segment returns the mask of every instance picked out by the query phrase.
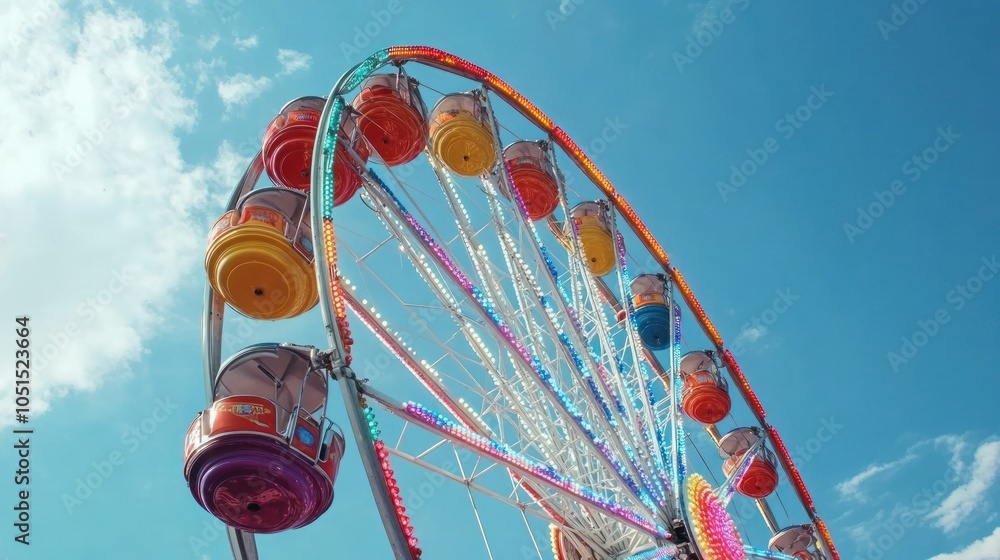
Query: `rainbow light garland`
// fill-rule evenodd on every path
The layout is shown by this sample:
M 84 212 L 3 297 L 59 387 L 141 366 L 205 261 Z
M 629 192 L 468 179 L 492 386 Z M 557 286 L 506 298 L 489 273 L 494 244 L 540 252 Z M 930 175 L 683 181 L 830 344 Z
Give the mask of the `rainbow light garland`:
M 422 367 L 416 363 L 411 355 L 412 349 L 404 346 L 401 338 L 393 339 L 368 316 L 362 304 L 348 293 L 343 296 L 347 306 L 380 342 L 410 371 L 427 390 L 461 422 L 468 427 L 475 423 L 481 430 L 485 425 L 475 412 L 466 403 L 464 409 L 457 405 L 445 393 L 443 381 L 435 370 L 425 363 Z M 355 288 L 345 277 L 345 285 Z M 430 373 L 433 377 L 426 375 L 425 370 Z M 375 309 L 371 308 L 374 314 Z
M 518 482 L 530 497 L 534 500 L 558 523 L 565 524 L 565 518 L 557 511 L 530 485 L 523 481 L 521 476 L 511 471 L 513 479 Z M 460 398 L 458 404 L 465 408 L 467 415 L 457 417 L 461 419 L 467 419 L 462 423 L 471 428 L 474 427 L 466 423 L 470 419 L 476 422 L 475 427 L 479 429 L 480 433 L 488 433 L 489 429 L 479 416 L 477 412 Z M 426 386 L 427 382 L 444 384 L 439 375 L 425 360 L 421 360 L 421 365 L 429 370 L 435 379 L 429 379 L 422 375 L 418 375 L 420 382 Z M 424 279 L 429 282 L 439 282 L 430 267 L 425 263 L 420 263 L 430 277 Z M 402 341 L 397 334 L 396 336 L 400 344 L 392 343 L 393 353 L 400 357 Z M 432 393 L 441 401 L 442 395 L 432 389 Z M 361 320 L 371 329 L 376 327 L 363 319 Z M 411 360 L 407 360 L 406 364 L 409 369 L 414 365 Z M 375 335 L 385 344 L 386 336 Z M 454 411 L 454 405 L 445 404 L 449 411 Z M 376 320 L 378 315 L 374 307 L 370 310 L 376 314 Z M 458 303 L 449 297 L 449 301 L 453 304 Z M 393 218 L 394 223 L 399 224 L 398 220 Z M 382 325 L 387 327 L 387 322 L 383 321 Z M 406 348 L 412 355 L 412 348 Z M 363 306 L 367 301 L 361 301 Z M 484 349 L 489 355 L 489 350 Z M 359 309 L 363 313 L 364 309 Z M 420 255 L 422 261 L 423 255 Z
M 692 538 L 697 544 L 703 558 L 715 560 L 746 560 L 747 556 L 737 527 L 707 481 L 699 474 L 691 473 L 685 482 L 687 516 L 693 533 Z
M 627 337 L 632 343 L 641 381 L 644 385 L 644 395 L 647 399 L 650 411 L 655 410 L 655 399 L 652 384 L 656 377 L 650 374 L 644 354 L 639 350 L 642 346 L 631 288 L 631 280 L 627 265 L 627 256 L 623 234 L 616 232 L 616 245 L 619 269 L 623 290 L 623 304 L 628 318 Z M 666 446 L 662 432 L 656 428 L 655 419 L 652 426 L 647 426 L 641 416 L 637 419 L 644 442 L 654 459 L 655 464 L 659 474 L 656 479 L 659 490 L 663 492 L 661 484 L 665 484 L 668 489 L 671 485 L 664 476 L 665 472 Z M 657 444 L 653 444 L 651 431 L 655 434 Z
M 607 402 L 595 382 L 589 369 L 583 361 L 580 354 L 564 330 L 558 326 L 557 313 L 552 309 L 550 299 L 543 295 L 540 290 L 536 290 L 536 294 L 552 324 L 558 331 L 559 338 L 573 361 L 599 406 L 604 413 L 612 428 L 617 428 L 617 422 Z M 559 272 L 550 256 L 546 247 L 533 223 L 528 216 L 528 212 L 522 196 L 518 190 L 511 184 L 509 189 L 512 197 L 520 211 L 521 218 L 531 233 L 554 284 L 559 287 Z M 569 318 L 576 332 L 584 332 L 577 319 L 576 311 L 560 287 Z M 638 470 L 638 464 L 631 449 L 626 446 L 626 453 L 632 461 L 633 466 Z M 505 177 L 510 177 L 511 172 L 509 162 L 503 159 Z M 530 270 L 523 265 L 525 273 L 531 276 Z M 594 358 L 595 363 L 600 363 Z M 508 236 L 505 230 L 504 235 Z
M 509 449 L 506 445 L 482 436 L 417 403 L 410 401 L 403 404 L 403 409 L 410 419 L 425 425 L 434 430 L 445 434 L 457 441 L 461 441 L 487 455 L 530 474 L 600 509 L 608 514 L 645 531 L 656 538 L 666 538 L 670 535 L 663 526 L 596 494 L 591 490 L 572 479 L 561 474 L 551 465 L 543 464 Z
M 397 518 L 407 538 L 408 547 L 413 560 L 420 560 L 422 551 L 418 546 L 418 540 L 413 536 L 414 530 L 409 517 L 406 512 L 398 485 L 394 476 L 394 472 L 388 459 L 389 453 L 386 449 L 384 444 L 379 438 L 380 432 L 377 425 L 372 408 L 368 406 L 365 399 L 361 397 L 360 402 L 363 407 L 371 436 L 375 443 L 375 449 L 380 461 L 380 466 L 387 486 L 392 497 Z
M 353 341 L 346 315 L 346 308 L 342 297 L 337 261 L 335 234 L 332 216 L 334 205 L 334 175 L 332 171 L 339 125 L 344 105 L 343 100 L 338 98 L 333 105 L 323 147 L 323 170 L 321 192 L 322 234 L 322 248 L 329 270 L 328 288 L 334 308 L 334 316 L 344 351 L 344 363 L 349 366 L 352 362 L 351 349 Z
M 799 496 L 810 512 L 815 511 L 814 503 L 796 467 L 791 463 L 789 453 L 783 441 L 777 431 L 771 426 L 767 426 L 768 433 L 775 448 L 779 455 L 787 458 L 788 473 Z
M 569 321 L 577 333 L 585 332 L 574 307 L 564 288 L 559 282 L 559 272 L 538 232 L 530 218 L 524 201 L 518 189 L 511 183 L 509 190 L 520 212 L 522 221 L 526 224 L 532 235 L 554 284 L 561 294 Z M 585 364 L 569 337 L 562 328 L 558 328 L 559 337 L 581 374 L 588 388 L 605 415 L 612 428 L 617 428 L 617 420 L 588 368 Z M 607 373 L 592 347 L 587 346 L 588 353 L 599 374 L 605 390 L 610 396 L 616 408 L 627 422 L 625 410 L 616 393 L 610 389 Z M 639 463 L 631 446 L 622 442 L 631 464 L 647 488 L 654 489 Z M 552 309 L 549 298 L 539 293 L 539 299 L 554 325 L 558 324 L 556 312 Z M 655 496 L 657 503 L 662 507 L 665 503 L 662 488 L 658 488 Z M 510 163 L 503 159 L 504 169 L 508 178 L 511 176 Z
M 551 374 L 545 369 L 538 358 L 532 354 L 516 336 L 480 289 L 475 286 L 413 215 L 406 208 L 393 192 L 371 168 L 367 174 L 393 202 L 415 235 L 444 268 L 455 282 L 479 307 L 514 352 L 525 364 L 531 368 L 542 384 L 558 401 L 625 484 L 652 512 L 656 507 L 649 491 L 639 486 L 628 472 L 626 468 L 612 453 L 605 439 L 600 437 L 569 397 L 559 388 Z
M 390 61 L 401 62 L 413 60 L 479 81 L 487 85 L 553 138 L 583 168 L 584 172 L 608 197 L 651 251 L 661 266 L 671 275 L 696 318 L 719 350 L 723 352 L 723 340 L 679 271 L 671 266 L 668 255 L 626 200 L 576 143 L 546 115 L 526 98 L 497 76 L 466 60 L 438 49 L 420 46 L 398 46 L 378 51 L 354 68 L 335 88 L 335 95 L 341 95 L 354 89 L 372 72 Z M 324 143 L 324 166 L 322 186 L 322 228 L 323 250 L 331 273 L 329 286 L 338 324 L 341 329 L 348 329 L 337 282 L 336 253 L 332 220 L 333 194 L 332 161 L 343 100 L 337 96 L 333 111 L 327 123 L 327 134 Z M 828 530 L 810 501 L 807 508 L 834 560 L 840 559 Z M 740 388 L 746 398 L 752 397 L 753 408 L 763 422 L 763 409 L 740 372 Z M 795 482 L 802 483 L 787 451 L 779 454 L 787 469 L 796 471 Z M 732 371 L 740 369 L 731 354 L 725 350 Z M 350 364 L 350 344 L 345 344 L 345 362 Z M 780 441 L 772 426 L 772 441 Z M 808 497 L 803 484 L 800 490 Z
M 772 560 L 797 560 L 795 557 L 778 552 L 763 549 L 759 549 L 749 546 L 745 546 L 744 549 L 747 555 L 755 557 Z
M 646 488 L 654 491 L 657 504 L 662 507 L 666 505 L 666 493 L 659 477 L 651 479 L 639 463 L 633 449 L 623 441 L 627 453 L 635 470 Z M 625 409 L 618 397 L 610 388 L 607 372 L 592 347 L 587 346 L 590 356 L 595 363 L 607 391 L 615 402 L 616 406 L 627 423 L 629 419 Z M 562 285 L 557 285 L 561 295 L 566 305 L 569 318 L 577 332 L 585 332 L 574 307 L 568 303 L 571 299 Z M 643 437 L 644 442 L 652 455 L 656 457 L 647 429 L 640 416 L 631 424 L 636 426 Z M 544 248 L 541 239 L 530 220 L 527 220 L 538 244 Z M 630 386 L 626 381 L 625 386 L 631 401 L 635 407 L 635 398 Z M 603 399 L 598 394 L 598 399 L 611 419 L 611 411 L 604 403 Z M 517 196 L 522 209 L 522 213 L 527 217 L 527 211 L 518 192 Z M 588 381 L 593 391 L 597 391 L 597 387 L 588 373 Z M 625 370 L 624 364 L 619 358 L 618 363 L 619 371 L 622 375 Z M 574 232 L 574 236 L 578 236 L 577 224 L 571 221 Z M 661 473 L 663 467 L 661 462 L 659 468 Z M 579 358 L 574 349 L 574 356 Z M 561 202 L 565 203 L 564 198 Z
M 760 402 L 745 376 L 729 350 L 727 348 L 723 355 L 723 359 L 731 375 L 737 383 L 739 389 L 761 422 L 765 422 L 766 414 Z
M 684 437 L 682 406 L 681 398 L 676 398 L 677 409 L 670 412 L 676 416 L 677 448 L 676 454 L 677 458 L 678 485 L 683 486 L 686 472 L 686 445 Z M 674 331 L 673 358 L 675 369 L 672 389 L 677 397 L 681 396 L 683 392 L 683 380 L 680 374 L 679 367 L 681 358 L 680 353 L 682 339 L 681 322 L 681 315 L 675 312 L 674 323 Z
M 675 558 L 678 552 L 676 545 L 668 544 L 657 548 L 631 555 L 624 560 L 667 560 Z
M 559 548 L 559 541 L 561 538 L 561 529 L 554 525 L 550 525 L 550 543 L 555 560 L 565 560 L 561 554 Z

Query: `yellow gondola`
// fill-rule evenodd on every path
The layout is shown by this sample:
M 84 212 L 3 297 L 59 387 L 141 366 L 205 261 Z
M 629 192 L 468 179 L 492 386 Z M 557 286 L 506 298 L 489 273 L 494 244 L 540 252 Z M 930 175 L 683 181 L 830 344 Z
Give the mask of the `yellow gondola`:
M 496 162 L 497 156 L 494 134 L 488 121 L 486 111 L 478 97 L 471 93 L 456 93 L 445 96 L 436 104 L 431 113 L 429 131 L 431 145 L 434 155 L 457 176 L 472 177 L 481 175 L 492 169 Z
M 567 221 L 564 232 L 566 237 L 567 243 L 571 243 L 573 233 L 571 228 L 575 225 L 583 251 L 586 264 L 594 276 L 602 276 L 612 271 L 616 263 L 616 253 L 605 207 L 600 202 L 584 202 L 574 207 L 570 213 L 571 222 Z
M 217 221 L 211 232 L 205 264 L 211 286 L 234 309 L 251 318 L 272 320 L 288 318 L 302 314 L 318 303 L 318 292 L 313 265 L 313 253 L 306 194 L 288 189 L 270 188 L 251 192 L 239 202 L 236 209 L 227 213 Z

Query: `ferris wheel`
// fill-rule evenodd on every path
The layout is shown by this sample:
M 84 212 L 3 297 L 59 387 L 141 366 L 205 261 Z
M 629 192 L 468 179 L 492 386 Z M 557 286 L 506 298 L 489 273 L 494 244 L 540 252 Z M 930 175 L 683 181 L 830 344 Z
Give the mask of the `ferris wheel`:
M 258 559 L 256 536 L 310 525 L 331 507 L 341 459 L 354 439 L 395 558 L 418 559 L 425 553 L 406 505 L 407 491 L 399 463 L 455 483 L 468 500 L 433 506 L 438 509 L 466 508 L 482 538 L 478 550 L 461 551 L 465 557 L 500 558 L 494 503 L 523 521 L 523 557 L 566 560 L 795 558 L 801 560 L 840 560 L 836 548 L 785 446 L 739 366 L 683 277 L 633 208 L 571 138 L 527 99 L 493 74 L 452 54 L 428 47 L 394 47 L 379 51 L 343 75 L 328 97 L 301 97 L 284 106 L 264 134 L 263 144 L 208 237 L 204 354 L 207 407 L 192 423 L 184 446 L 185 476 L 196 502 L 227 524 L 235 559 Z M 227 308 L 255 320 L 281 320 L 299 316 L 319 304 L 329 348 L 283 343 L 254 344 L 221 361 L 223 321 Z M 771 537 L 753 547 L 746 536 L 747 512 L 751 503 Z M 351 425 L 347 436 L 330 418 L 339 391 Z M 777 501 L 788 519 L 780 524 L 773 502 Z

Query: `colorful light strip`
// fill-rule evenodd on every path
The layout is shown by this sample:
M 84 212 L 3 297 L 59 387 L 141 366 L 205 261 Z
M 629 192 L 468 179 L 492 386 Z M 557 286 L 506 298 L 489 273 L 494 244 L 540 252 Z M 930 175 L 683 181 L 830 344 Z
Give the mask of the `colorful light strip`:
M 581 375 L 598 405 L 602 410 L 612 428 L 617 428 L 617 422 L 606 400 L 594 380 L 589 369 L 582 359 L 568 335 L 559 325 L 558 315 L 551 305 L 550 299 L 544 295 L 536 285 L 535 289 L 537 297 L 546 312 L 551 323 L 558 331 L 559 338 Z M 534 241 L 555 286 L 559 286 L 559 272 L 533 223 L 528 216 L 527 208 L 519 191 L 511 184 L 508 189 L 520 212 L 522 223 L 526 224 L 533 237 Z M 569 320 L 578 333 L 584 332 L 578 321 L 575 309 L 563 293 L 563 299 Z M 530 270 L 515 249 L 514 254 L 518 259 L 522 269 L 528 277 L 533 278 Z M 506 160 L 502 160 L 507 179 L 511 176 L 510 163 Z M 630 449 L 626 445 L 626 451 L 632 461 L 633 466 L 638 470 L 638 465 Z M 505 229 L 503 233 L 505 245 L 511 242 L 509 235 Z M 498 208 L 500 222 L 504 221 L 502 211 Z M 595 357 L 594 362 L 599 364 Z
M 455 441 L 460 441 L 486 455 L 518 469 L 602 510 L 606 513 L 644 531 L 657 538 L 666 538 L 670 535 L 663 526 L 651 520 L 602 497 L 574 480 L 559 473 L 554 466 L 540 463 L 510 449 L 504 444 L 479 435 L 439 414 L 413 402 L 405 402 L 402 409 L 410 420 L 425 425 L 433 430 L 444 434 Z
M 537 503 L 558 523 L 565 525 L 566 521 L 564 517 L 549 504 L 531 485 L 524 481 L 522 476 L 512 471 L 510 472 L 515 482 L 519 483 L 529 496 Z M 429 285 L 432 283 L 440 285 L 440 282 L 429 265 L 423 261 L 423 254 L 419 255 L 421 261 L 420 265 L 428 276 L 425 279 Z M 461 398 L 459 403 L 467 409 L 469 414 L 478 421 L 482 422 L 477 413 L 466 403 Z M 449 301 L 451 305 L 457 305 L 457 302 L 449 296 Z M 474 335 L 475 341 L 481 345 L 482 341 L 479 337 Z M 401 224 L 393 217 L 393 222 L 401 226 Z M 482 346 L 482 350 L 489 354 L 489 350 Z M 429 364 L 421 363 L 425 368 L 429 368 Z M 437 375 L 433 368 L 430 368 L 432 374 Z M 367 302 L 363 301 L 360 303 L 364 304 Z
M 561 553 L 559 544 L 561 537 L 561 529 L 554 525 L 550 525 L 550 542 L 555 560 L 566 560 Z
M 687 517 L 691 525 L 692 536 L 704 558 L 714 560 L 747 560 L 744 546 L 737 527 L 707 481 L 697 473 L 691 473 L 685 484 Z
M 814 514 L 815 509 L 813 501 L 797 469 L 792 462 L 788 451 L 776 429 L 769 425 L 767 429 L 772 442 L 778 454 L 786 459 L 787 468 L 788 474 L 800 498 L 810 514 Z
M 551 323 L 558 331 L 559 338 L 598 405 L 604 413 L 612 429 L 617 429 L 617 421 L 611 409 L 585 363 L 566 332 L 558 324 L 558 315 L 552 307 L 550 299 L 537 290 L 536 295 L 548 316 Z M 526 224 L 542 257 L 554 284 L 561 293 L 567 317 L 576 333 L 585 332 L 570 299 L 559 282 L 559 272 L 537 230 L 528 216 L 527 208 L 519 191 L 511 183 L 508 189 L 520 212 L 522 223 Z M 654 487 L 639 462 L 633 449 L 626 442 L 621 442 L 633 468 L 647 489 L 653 490 L 657 503 L 662 507 L 665 503 L 665 497 L 659 483 Z M 624 414 L 624 408 L 613 391 L 607 385 L 607 374 L 593 349 L 587 346 L 590 358 L 598 370 L 606 392 L 610 395 L 618 410 Z M 509 161 L 503 160 L 506 179 L 511 176 Z M 530 277 L 530 269 L 521 262 L 523 270 Z M 505 241 L 509 241 L 509 235 L 504 230 Z M 502 213 L 498 207 L 499 219 L 503 221 Z M 491 185 L 487 182 L 486 187 L 492 190 Z
M 347 306 L 369 330 L 417 379 L 456 418 L 468 427 L 474 423 L 479 424 L 478 428 L 483 429 L 485 425 L 475 412 L 467 404 L 465 410 L 459 406 L 447 395 L 441 377 L 433 368 L 426 364 L 417 364 L 412 355 L 412 349 L 406 346 L 398 336 L 394 339 L 382 328 L 377 325 L 362 304 L 348 292 L 343 295 Z M 356 288 L 345 277 L 344 284 L 352 288 Z M 387 322 L 382 324 L 387 327 Z
M 654 549 L 634 554 L 626 558 L 625 560 L 669 560 L 675 558 L 678 552 L 676 545 L 668 544 Z
M 833 542 L 833 540 L 828 528 L 823 520 L 818 515 L 814 515 L 813 518 L 814 523 L 818 530 L 826 546 L 832 557 L 831 560 L 842 560 Z
M 633 356 L 639 371 L 643 394 L 647 401 L 651 418 L 656 404 L 651 383 L 657 378 L 650 374 L 645 355 L 641 350 L 642 344 L 631 289 L 631 279 L 627 265 L 627 256 L 624 239 L 620 232 L 616 232 L 616 244 L 619 272 L 623 289 L 623 307 L 626 311 L 627 321 L 626 334 L 633 347 Z M 656 429 L 656 422 L 654 417 L 651 421 L 649 426 L 640 415 L 637 419 L 644 442 L 653 458 L 659 474 L 656 478 L 657 486 L 662 493 L 663 489 L 661 483 L 670 488 L 670 484 L 665 477 L 665 451 L 667 447 L 661 431 Z M 656 438 L 655 446 L 653 441 L 654 433 Z
M 605 439 L 600 437 L 569 397 L 559 388 L 551 374 L 543 367 L 540 360 L 529 351 L 513 332 L 483 293 L 462 271 L 450 258 L 445 251 L 407 209 L 393 192 L 378 176 L 373 170 L 369 170 L 368 175 L 392 201 L 413 232 L 428 252 L 434 256 L 458 287 L 464 291 L 490 321 L 516 355 L 521 358 L 523 364 L 531 368 L 544 387 L 552 394 L 587 437 L 594 447 L 614 470 L 629 489 L 652 511 L 657 509 L 649 492 L 637 484 L 624 465 L 612 453 Z
M 717 330 L 707 316 L 680 272 L 670 266 L 668 255 L 625 199 L 575 142 L 545 114 L 505 82 L 486 70 L 459 57 L 434 48 L 419 46 L 399 46 L 379 51 L 357 66 L 336 89 L 338 96 L 354 89 L 374 70 L 390 61 L 414 60 L 483 82 L 543 130 L 550 134 L 565 151 L 570 154 L 587 175 L 608 197 L 664 268 L 678 284 L 679 289 L 701 325 L 719 351 L 723 351 L 723 341 Z M 336 128 L 339 124 L 343 101 L 338 97 L 335 102 L 339 104 L 327 124 L 327 136 L 324 144 L 323 203 L 323 228 L 324 250 L 331 268 L 330 291 L 340 320 L 342 305 L 336 285 L 336 266 L 333 231 L 330 215 L 333 200 L 332 161 L 336 139 Z M 745 397 L 752 395 L 752 405 L 763 421 L 763 409 L 740 372 Z M 795 470 L 788 454 L 780 456 L 788 469 Z M 835 557 L 839 559 L 827 532 L 824 538 Z M 733 370 L 740 371 L 733 357 L 726 351 Z M 809 511 L 815 519 L 815 509 Z
M 626 216 L 638 235 L 647 245 L 665 268 L 669 266 L 669 258 L 665 251 L 646 226 L 638 217 L 631 205 L 618 193 L 613 185 L 574 141 L 546 115 L 525 97 L 497 76 L 466 60 L 438 49 L 420 46 L 398 46 L 388 48 L 388 57 L 394 61 L 415 60 L 461 74 L 468 78 L 483 82 L 545 132 L 554 137 L 559 145 L 577 161 L 584 171 L 611 201 L 619 212 Z
M 737 490 L 740 481 L 753 464 L 758 453 L 764 450 L 762 441 L 758 440 L 761 443 L 756 443 L 746 452 L 742 456 L 739 463 L 739 468 L 728 477 L 730 482 L 720 489 L 720 500 L 723 506 L 727 506 Z
M 759 559 L 778 560 L 797 560 L 795 557 L 778 552 L 764 549 L 758 549 L 748 545 L 744 547 L 744 549 L 747 555 L 755 557 Z
M 328 289 L 334 309 L 334 314 L 345 355 L 344 359 L 346 366 L 352 363 L 351 349 L 353 341 L 346 315 L 346 308 L 341 294 L 338 268 L 334 225 L 332 219 L 332 213 L 334 205 L 333 162 L 341 117 L 344 105 L 342 99 L 338 98 L 334 102 L 326 132 L 323 151 L 323 172 L 321 185 L 322 239 L 322 248 L 329 270 Z
M 693 312 L 698 321 L 700 322 L 707 334 L 716 346 L 720 348 L 723 347 L 723 341 L 714 325 L 708 317 L 697 298 L 694 295 L 690 287 L 683 276 L 678 269 L 673 268 L 669 271 L 677 287 Z
M 392 497 L 397 518 L 407 538 L 408 547 L 413 560 L 420 560 L 422 551 L 418 546 L 418 540 L 413 536 L 414 530 L 410 518 L 406 514 L 406 509 L 403 504 L 403 499 L 388 458 L 389 454 L 379 436 L 380 432 L 377 425 L 372 408 L 368 406 L 365 399 L 361 397 L 360 402 L 364 410 L 370 433 L 375 443 L 375 449 L 380 462 L 380 466 L 387 486 Z
M 682 406 L 683 382 L 679 368 L 682 337 L 681 324 L 681 317 L 674 306 L 674 325 L 673 358 L 674 366 L 672 389 L 676 398 L 677 409 L 670 412 L 676 417 L 677 443 L 677 449 L 676 454 L 677 458 L 678 486 L 683 485 L 687 466 L 685 435 L 683 427 L 683 413 Z M 673 305 L 673 297 L 670 304 Z
M 736 361 L 728 349 L 723 352 L 723 359 L 730 373 L 748 404 L 752 408 L 760 422 L 765 422 L 766 415 L 762 405 Z

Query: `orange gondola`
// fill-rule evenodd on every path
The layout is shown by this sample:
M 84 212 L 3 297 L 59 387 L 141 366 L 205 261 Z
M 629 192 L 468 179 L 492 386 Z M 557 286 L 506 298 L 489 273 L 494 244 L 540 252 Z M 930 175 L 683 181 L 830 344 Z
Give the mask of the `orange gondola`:
M 262 148 L 265 171 L 275 185 L 297 190 L 308 191 L 310 186 L 313 150 L 320 117 L 326 101 L 322 98 L 311 96 L 297 99 L 287 104 L 271 122 L 264 134 Z M 334 168 L 336 190 L 333 204 L 338 205 L 350 199 L 361 186 L 361 178 L 356 171 L 352 151 L 356 154 L 362 166 L 366 163 L 371 151 L 356 132 L 353 121 L 345 120 L 337 146 Z
M 718 367 L 708 352 L 691 352 L 681 359 L 679 370 L 683 381 L 682 400 L 682 408 L 689 417 L 703 424 L 714 424 L 724 419 L 729 413 L 731 409 L 731 399 L 728 392 L 728 385 L 720 373 Z
M 736 484 L 736 491 L 745 496 L 756 499 L 764 498 L 774 492 L 778 484 L 777 459 L 769 449 L 761 445 L 756 450 L 751 457 L 746 459 L 751 462 Z M 744 460 L 744 456 L 753 448 L 760 436 L 759 429 L 751 427 L 734 429 L 719 439 L 720 456 L 724 458 L 723 469 L 724 474 L 728 477 L 733 475 Z
M 426 145 L 426 108 L 421 97 L 415 80 L 401 74 L 377 74 L 368 78 L 362 83 L 360 92 L 351 104 L 359 114 L 358 125 L 360 132 L 371 146 L 378 158 L 387 166 L 395 166 L 407 163 L 416 158 Z
M 509 145 L 503 150 L 502 158 L 507 167 L 510 179 L 525 207 L 528 217 L 533 221 L 544 219 L 554 211 L 559 203 L 559 185 L 563 180 L 561 174 L 548 157 L 548 144 L 544 142 L 518 141 Z

